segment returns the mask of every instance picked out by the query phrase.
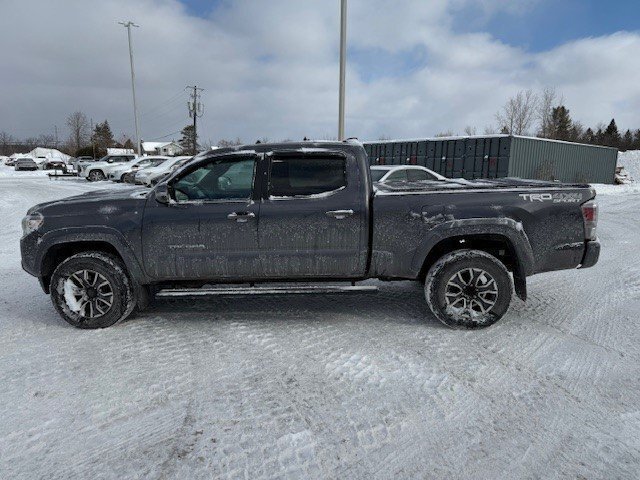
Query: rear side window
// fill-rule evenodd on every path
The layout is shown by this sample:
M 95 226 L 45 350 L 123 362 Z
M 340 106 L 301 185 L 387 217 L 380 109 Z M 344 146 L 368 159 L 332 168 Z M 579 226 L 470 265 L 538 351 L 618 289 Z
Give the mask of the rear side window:
M 406 170 L 399 170 L 390 174 L 388 178 L 387 177 L 387 181 L 391 182 L 392 181 L 407 181 L 407 174 Z
M 417 169 L 408 169 L 407 172 L 407 176 L 409 181 L 435 180 L 435 177 L 431 175 L 427 172 L 423 170 Z
M 334 191 L 346 186 L 346 160 L 342 158 L 292 158 L 272 159 L 269 192 L 271 196 L 282 197 L 304 196 L 315 195 Z

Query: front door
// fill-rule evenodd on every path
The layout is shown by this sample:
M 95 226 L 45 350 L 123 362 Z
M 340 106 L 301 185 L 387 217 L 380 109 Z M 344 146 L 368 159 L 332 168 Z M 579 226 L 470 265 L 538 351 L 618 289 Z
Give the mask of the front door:
M 219 156 L 198 162 L 169 184 L 169 190 L 173 198 L 169 205 L 160 204 L 151 197 L 145 211 L 143 226 L 143 256 L 147 273 L 155 278 L 164 280 L 175 279 L 221 280 L 248 279 L 253 278 L 259 270 L 258 227 L 259 203 L 255 202 L 253 196 L 255 174 L 258 156 L 254 155 L 237 155 Z
M 319 278 L 323 277 L 356 278 L 365 274 L 367 245 L 365 188 L 354 158 L 346 155 L 323 152 L 287 152 L 268 156 L 268 168 L 264 173 L 267 181 L 260 208 L 259 243 L 262 259 L 263 276 L 269 278 Z

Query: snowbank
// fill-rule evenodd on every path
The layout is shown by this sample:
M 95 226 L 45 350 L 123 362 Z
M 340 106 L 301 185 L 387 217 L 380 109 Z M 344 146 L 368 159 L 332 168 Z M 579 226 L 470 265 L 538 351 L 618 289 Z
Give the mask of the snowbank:
M 623 166 L 626 170 L 636 182 L 640 182 L 640 150 L 633 150 L 635 151 L 620 152 L 618 159 L 618 166 Z

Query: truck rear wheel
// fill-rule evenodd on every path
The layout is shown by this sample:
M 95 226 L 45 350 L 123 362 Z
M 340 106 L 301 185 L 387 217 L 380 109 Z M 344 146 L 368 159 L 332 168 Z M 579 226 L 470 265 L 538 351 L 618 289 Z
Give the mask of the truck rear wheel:
M 459 329 L 475 329 L 488 327 L 498 321 L 508 310 L 513 292 L 513 287 L 510 275 L 505 265 L 495 257 L 483 251 L 466 249 L 452 252 L 443 256 L 430 268 L 425 281 L 425 294 L 428 305 L 435 316 L 448 327 Z
M 124 267 L 117 257 L 103 252 L 83 252 L 65 259 L 55 270 L 51 279 L 50 289 L 52 301 L 55 308 L 65 321 L 78 328 L 87 329 L 106 328 L 128 317 L 135 308 L 135 298 L 132 286 L 129 280 Z

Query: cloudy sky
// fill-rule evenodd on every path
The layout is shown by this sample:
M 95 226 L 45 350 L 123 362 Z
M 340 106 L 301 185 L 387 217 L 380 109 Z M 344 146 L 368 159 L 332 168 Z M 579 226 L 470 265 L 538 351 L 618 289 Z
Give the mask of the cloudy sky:
M 201 120 L 201 141 L 240 137 L 247 142 L 263 136 L 273 140 L 336 137 L 337 107 L 339 0 L 0 0 L 0 30 L 2 50 L 0 76 L 0 129 L 20 138 L 52 132 L 57 124 L 61 137 L 66 136 L 65 117 L 78 109 L 96 121 L 109 120 L 116 136 L 134 133 L 126 31 L 117 21 L 131 19 L 141 26 L 133 31 L 142 138 L 146 140 L 179 138 L 178 132 L 188 121 L 186 84 L 203 87 L 204 116 Z M 482 130 L 495 122 L 494 113 L 509 97 L 521 89 L 555 87 L 576 119 L 589 126 L 615 118 L 622 128 L 640 128 L 640 33 L 636 30 L 640 12 L 640 1 L 630 0 L 349 0 L 349 52 L 347 116 L 347 135 L 365 139 L 430 136 L 443 131 L 461 133 L 468 124 Z

